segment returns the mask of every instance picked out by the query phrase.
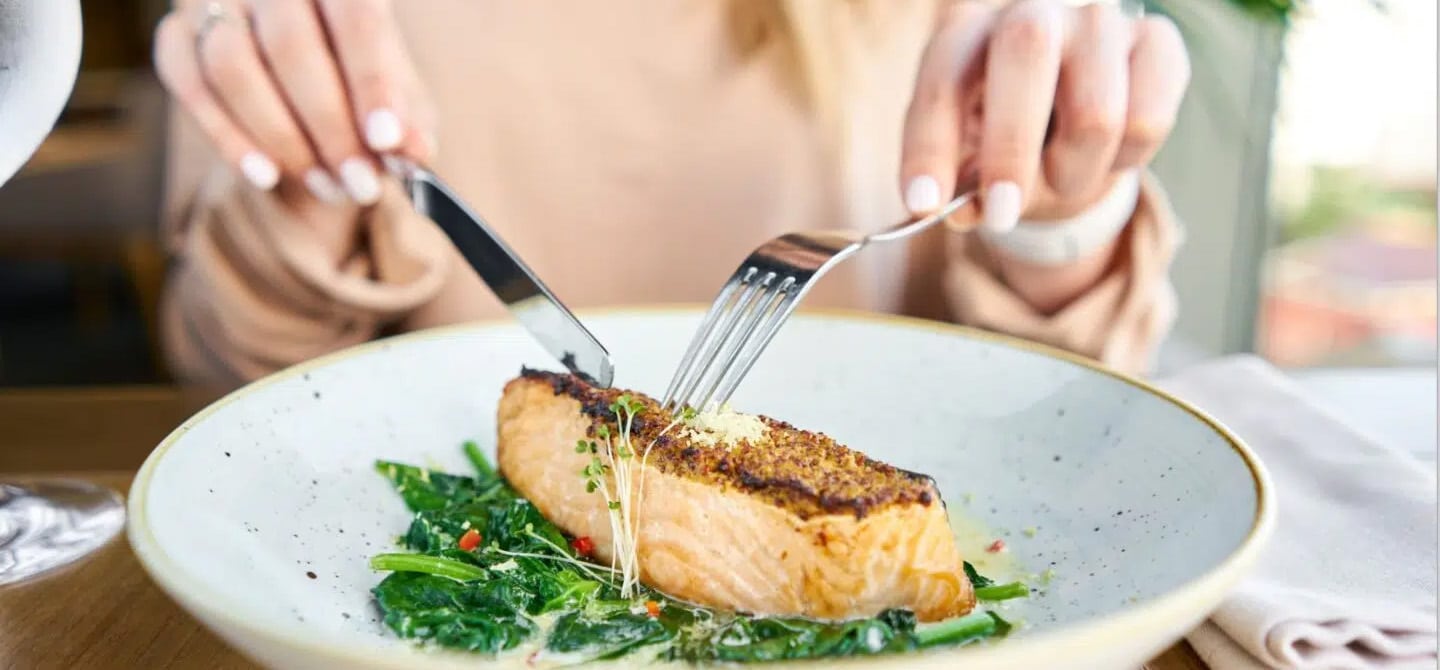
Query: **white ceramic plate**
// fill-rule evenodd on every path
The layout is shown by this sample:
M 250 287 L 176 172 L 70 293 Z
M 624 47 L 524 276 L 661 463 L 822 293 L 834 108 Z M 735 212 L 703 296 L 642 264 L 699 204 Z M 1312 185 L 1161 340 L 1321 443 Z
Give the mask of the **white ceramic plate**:
M 1140 382 L 1104 371 L 1072 356 L 972 330 L 892 317 L 809 312 L 790 322 L 733 400 L 738 409 L 772 415 L 823 432 L 885 461 L 934 476 L 953 513 L 974 516 L 1007 541 L 1012 556 L 1029 572 L 1055 571 L 1048 585 L 1009 614 L 1026 622 L 1021 632 L 994 644 L 941 652 L 857 660 L 866 667 L 1043 668 L 1136 668 L 1204 618 L 1252 564 L 1274 520 L 1265 470 L 1235 437 L 1199 412 Z M 367 568 L 368 556 L 391 547 L 410 515 L 370 464 L 380 457 L 467 472 L 458 444 L 473 438 L 493 452 L 495 407 L 502 385 L 523 366 L 557 367 L 515 324 L 482 324 L 418 333 L 360 346 L 279 373 L 235 392 L 186 422 L 153 451 L 129 495 L 130 540 L 147 572 L 180 604 L 251 658 L 276 667 L 482 667 L 482 657 L 424 650 L 396 639 L 379 623 L 368 592 L 380 577 Z M 620 387 L 661 390 L 698 320 L 698 311 L 654 309 L 589 313 L 585 322 L 614 350 Z

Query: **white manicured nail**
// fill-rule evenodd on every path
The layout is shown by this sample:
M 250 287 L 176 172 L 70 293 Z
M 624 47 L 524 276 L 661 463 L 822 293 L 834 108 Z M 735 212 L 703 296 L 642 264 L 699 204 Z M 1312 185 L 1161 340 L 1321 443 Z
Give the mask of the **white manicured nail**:
M 240 168 L 245 177 L 258 189 L 267 191 L 275 187 L 279 179 L 279 171 L 274 162 L 264 155 L 258 152 L 251 152 L 243 156 L 240 162 Z
M 403 138 L 403 130 L 398 116 L 389 109 L 381 109 L 371 112 L 368 116 L 366 122 L 366 140 L 372 150 L 379 151 L 386 151 L 398 148 Z
M 1006 181 L 992 183 L 986 192 L 983 202 L 983 226 L 992 233 L 1004 233 L 1014 228 L 1018 223 L 1021 210 L 1021 193 L 1017 183 Z
M 927 213 L 936 209 L 941 205 L 941 199 L 940 188 L 937 181 L 932 176 L 923 175 L 911 179 L 906 188 L 905 197 L 905 206 L 914 214 L 920 214 Z
M 346 200 L 345 192 L 341 187 L 325 170 L 318 168 L 312 168 L 305 175 L 304 182 L 309 190 L 317 199 L 329 204 L 340 204 Z
M 378 177 L 369 162 L 360 158 L 352 158 L 343 162 L 340 167 L 340 177 L 345 189 L 354 200 L 361 204 L 367 205 L 372 204 L 380 198 L 380 185 Z

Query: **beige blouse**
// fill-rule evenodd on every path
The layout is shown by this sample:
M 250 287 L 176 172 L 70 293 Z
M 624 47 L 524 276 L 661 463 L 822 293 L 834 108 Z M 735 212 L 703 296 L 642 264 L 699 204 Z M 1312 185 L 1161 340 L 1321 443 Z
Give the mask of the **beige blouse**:
M 901 125 L 930 17 L 926 3 L 906 3 L 853 29 L 847 40 L 855 67 L 846 70 L 845 131 L 839 143 L 809 119 L 770 58 L 738 59 L 731 48 L 722 1 L 498 2 L 428 0 L 394 4 L 404 35 L 440 111 L 439 155 L 432 167 L 456 188 L 572 307 L 645 303 L 707 303 L 738 262 L 760 242 L 786 230 L 843 226 L 873 230 L 905 219 L 897 184 Z M 414 214 L 397 184 L 387 183 L 382 201 L 370 208 L 327 206 L 308 198 L 257 191 L 216 158 L 198 131 L 180 113 L 175 114 L 166 223 L 176 261 L 165 298 L 163 323 L 171 366 L 181 379 L 232 385 L 383 333 L 504 315 L 503 308 L 431 222 Z M 1148 177 L 1111 271 L 1094 288 L 1055 314 L 1039 314 L 1005 286 L 980 240 L 938 229 L 911 244 L 869 249 L 826 278 L 807 299 L 806 306 L 837 306 L 944 318 L 1065 347 L 1129 371 L 1143 371 L 1173 318 L 1174 299 L 1165 274 L 1177 239 L 1175 220 L 1157 185 Z M 358 238 L 334 241 L 358 219 Z

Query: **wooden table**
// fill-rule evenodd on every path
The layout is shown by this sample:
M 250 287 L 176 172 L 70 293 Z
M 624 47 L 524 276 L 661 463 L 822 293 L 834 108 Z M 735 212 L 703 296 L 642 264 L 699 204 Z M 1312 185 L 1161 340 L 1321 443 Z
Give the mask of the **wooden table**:
M 34 670 L 81 668 L 189 668 L 220 669 L 256 667 L 176 606 L 144 573 L 122 535 L 92 556 L 40 578 L 0 589 L 0 668 Z M 127 388 L 0 391 L 0 476 L 6 479 L 67 474 L 125 492 L 145 456 L 172 428 L 216 395 L 199 391 L 181 393 L 173 388 Z M 1206 666 L 1183 641 L 1147 665 L 1147 670 L 1206 670 Z

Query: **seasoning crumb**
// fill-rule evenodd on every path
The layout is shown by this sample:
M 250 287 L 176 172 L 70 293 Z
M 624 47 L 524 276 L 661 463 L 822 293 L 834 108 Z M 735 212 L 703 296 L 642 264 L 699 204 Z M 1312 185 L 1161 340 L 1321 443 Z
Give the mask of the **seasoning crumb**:
M 313 580 L 317 579 L 317 574 L 312 571 L 308 571 L 305 573 L 307 577 Z
M 1032 527 L 1028 527 L 1022 530 L 1022 533 L 1028 538 L 1032 538 L 1036 536 L 1039 530 L 1033 526 Z

